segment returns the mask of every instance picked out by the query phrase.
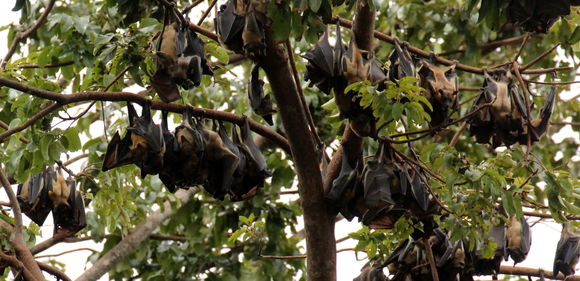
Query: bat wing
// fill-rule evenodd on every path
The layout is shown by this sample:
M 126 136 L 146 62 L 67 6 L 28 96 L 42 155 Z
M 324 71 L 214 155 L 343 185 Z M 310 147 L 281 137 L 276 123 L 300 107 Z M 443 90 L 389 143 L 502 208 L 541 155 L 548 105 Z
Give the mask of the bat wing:
M 270 96 L 265 96 L 263 88 L 264 83 L 259 77 L 259 68 L 257 64 L 253 69 L 251 73 L 250 85 L 248 88 L 248 95 L 252 109 L 256 114 L 261 116 L 269 125 L 273 126 L 272 114 L 276 111 L 273 108 L 272 102 Z
M 128 136 L 122 139 L 117 131 L 109 143 L 107 149 L 102 167 L 102 170 L 105 171 L 118 167 L 134 163 L 134 158 L 129 148 L 131 142 Z
M 231 0 L 229 0 L 226 4 L 221 6 L 216 19 L 216 25 L 217 31 L 220 36 L 220 42 L 227 48 L 237 53 L 241 53 L 243 50 L 243 45 L 242 34 L 244 26 L 244 17 L 234 14 L 234 2 Z
M 265 42 L 265 33 L 264 29 L 258 21 L 255 16 L 254 9 L 250 8 L 246 13 L 245 18 L 245 22 L 243 31 L 242 36 L 244 47 L 245 53 L 253 57 L 260 56 L 264 56 L 266 47 Z
M 23 185 L 21 190 L 26 189 L 27 194 L 26 198 L 22 198 L 22 193 L 19 193 L 18 200 L 24 214 L 41 227 L 52 209 L 52 204 L 48 198 L 46 178 L 44 174 L 29 176 L 29 180 Z
M 249 152 L 252 159 L 256 164 L 260 173 L 267 177 L 272 175 L 270 171 L 267 168 L 266 162 L 264 157 L 257 146 L 254 142 L 250 130 L 249 123 L 246 119 L 242 128 L 241 135 L 242 133 L 243 144 L 247 147 Z
M 394 50 L 389 57 L 391 64 L 389 75 L 389 78 L 394 82 L 404 77 L 408 76 L 415 77 L 416 72 L 415 65 L 412 58 L 407 49 L 406 44 L 401 45 L 398 40 L 395 39 Z
M 544 133 L 546 132 L 548 127 L 550 118 L 552 114 L 556 95 L 555 90 L 556 86 L 554 84 L 551 88 L 547 98 L 544 105 L 540 110 L 538 117 L 531 122 L 532 128 L 532 139 L 539 140 Z
M 394 175 L 389 173 L 389 171 L 383 164 L 375 160 L 368 160 L 365 169 L 363 184 L 364 192 L 364 202 L 368 210 L 363 217 L 363 224 L 368 225 L 382 213 L 385 213 L 392 209 L 396 204 L 392 197 L 391 190 L 391 184 Z
M 502 222 L 502 224 L 495 226 L 491 227 L 490 232 L 490 239 L 496 243 L 496 247 L 495 254 L 496 257 L 501 256 L 501 258 L 505 257 L 507 254 L 507 248 L 506 231 L 506 227 Z
M 429 194 L 427 193 L 425 188 L 421 182 L 419 174 L 415 172 L 414 174 L 409 180 L 411 187 L 411 192 L 412 196 L 422 210 L 425 212 L 428 210 L 429 204 Z
M 525 218 L 522 216 L 521 220 L 522 226 L 522 235 L 521 233 L 522 239 L 522 243 L 521 241 L 522 247 L 522 251 L 526 257 L 531 247 L 532 239 L 531 227 L 530 226 L 527 222 Z
M 205 49 L 203 40 L 194 32 L 188 29 L 188 27 L 184 27 L 187 31 L 185 34 L 186 38 L 187 46 L 184 52 L 184 56 L 195 56 L 199 57 L 202 70 L 201 73 L 208 75 L 213 75 L 213 72 L 209 66 L 205 57 Z
M 340 172 L 337 178 L 333 181 L 331 189 L 325 197 L 328 200 L 333 203 L 337 203 L 341 201 L 345 190 L 352 188 L 356 180 L 357 170 L 353 167 L 352 167 L 348 160 L 348 153 L 344 150 L 346 150 L 343 146 L 342 157 L 342 163 Z

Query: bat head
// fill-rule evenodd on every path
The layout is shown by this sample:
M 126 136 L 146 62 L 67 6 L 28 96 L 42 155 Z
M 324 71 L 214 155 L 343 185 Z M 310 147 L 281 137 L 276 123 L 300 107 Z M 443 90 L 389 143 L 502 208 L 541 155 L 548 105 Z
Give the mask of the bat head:
M 371 67 L 371 63 L 368 63 L 366 59 L 363 58 L 363 55 L 368 55 L 369 52 L 359 49 L 353 37 L 350 43 L 349 49 L 346 54 L 343 58 L 343 64 L 344 76 L 348 84 L 363 81 L 368 79 Z
M 449 109 L 454 109 L 457 107 L 458 79 L 455 70 L 455 65 L 439 67 L 427 61 L 424 61 L 418 71 L 420 86 L 426 90 L 423 94 L 429 101 L 435 109 L 435 107 L 440 107 L 446 111 Z

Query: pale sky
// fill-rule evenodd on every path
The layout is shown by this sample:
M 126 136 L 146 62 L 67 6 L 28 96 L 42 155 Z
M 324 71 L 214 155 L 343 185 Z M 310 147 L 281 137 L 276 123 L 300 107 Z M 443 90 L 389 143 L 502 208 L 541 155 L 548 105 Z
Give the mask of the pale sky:
M 561 227 L 554 223 L 549 223 L 545 221 L 537 224 L 533 228 L 533 237 L 531 250 L 526 260 L 518 265 L 525 267 L 552 269 L 553 258 Z M 347 251 L 338 254 L 337 271 L 339 281 L 349 281 L 358 275 L 360 269 L 367 261 L 356 261 L 354 252 Z M 86 250 L 58 256 L 56 260 L 66 264 L 66 275 L 75 280 L 85 269 L 85 262 L 90 252 Z M 98 251 L 102 250 L 102 245 L 91 242 L 84 242 L 71 244 L 62 243 L 40 254 L 40 255 L 55 254 L 72 249 L 83 248 L 91 248 Z M 19 20 L 19 13 L 10 12 L 15 1 L 0 1 L 0 26 Z M 338 223 L 336 229 L 336 239 L 341 238 L 361 228 L 361 224 L 355 221 L 351 222 L 343 221 Z M 45 240 L 51 236 L 53 227 L 52 216 L 49 217 L 42 228 L 42 237 L 37 238 L 38 242 Z M 557 141 L 571 135 L 578 140 L 578 133 L 573 131 L 570 126 L 566 126 L 553 138 Z M 7 52 L 6 31 L 1 31 L 0 36 L 0 58 Z M 350 248 L 355 247 L 356 241 L 350 239 L 337 245 L 337 249 Z M 191 15 L 193 19 L 199 16 L 201 8 L 196 8 Z M 71 167 L 72 171 L 79 171 L 81 161 Z M 564 99 L 568 99 L 573 96 L 571 92 L 560 95 Z M 7 201 L 4 191 L 0 191 L 0 201 Z M 480 276 L 479 280 L 492 279 L 488 276 Z M 531 224 L 538 219 L 532 218 L 528 220 Z M 31 222 L 25 216 L 25 225 Z M 359 258 L 365 257 L 365 253 L 359 253 Z M 503 264 L 514 264 L 511 260 Z M 47 262 L 46 257 L 39 261 Z M 303 226 L 301 219 L 299 229 Z M 107 280 L 104 276 L 101 280 Z M 210 14 L 209 18 L 214 17 Z

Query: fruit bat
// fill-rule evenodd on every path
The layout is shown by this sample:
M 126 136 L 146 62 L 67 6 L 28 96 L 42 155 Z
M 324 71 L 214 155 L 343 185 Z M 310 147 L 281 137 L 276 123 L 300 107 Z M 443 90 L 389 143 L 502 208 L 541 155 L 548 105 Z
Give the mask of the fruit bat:
M 496 248 L 494 252 L 494 256 L 492 258 L 488 259 L 483 258 L 480 245 L 472 254 L 473 266 L 474 271 L 474 275 L 494 275 L 499 273 L 500 265 L 502 260 L 507 254 L 506 227 L 502 222 L 499 225 L 491 227 L 490 232 L 489 230 L 490 239 L 496 243 Z
M 525 260 L 526 257 L 530 249 L 531 243 L 531 230 L 529 225 L 526 220 L 523 216 L 519 219 L 514 215 L 512 215 L 506 232 L 507 240 L 507 251 L 509 255 L 514 261 L 514 265 Z M 506 262 L 508 258 L 506 254 L 505 258 Z
M 556 87 L 554 84 L 551 88 L 544 105 L 541 109 L 537 117 L 531 121 L 531 125 L 529 134 L 531 134 L 531 142 L 538 141 L 544 135 L 548 128 L 550 118 L 552 113 L 556 95 L 555 92 Z M 521 138 L 519 143 L 527 144 L 527 136 L 525 139 Z
M 432 111 L 425 106 L 424 107 L 431 117 L 430 126 L 435 127 L 443 125 L 448 122 L 449 116 L 449 110 L 453 110 L 458 109 L 458 79 L 455 70 L 455 65 L 439 67 L 427 61 L 424 61 L 418 71 L 419 81 L 419 86 L 426 90 L 422 94 L 431 104 L 433 109 Z
M 341 170 L 338 176 L 333 181 L 331 188 L 325 197 L 327 201 L 334 205 L 337 209 L 347 220 L 351 221 L 355 216 L 351 211 L 353 202 L 356 202 L 356 197 L 357 193 L 356 190 L 359 186 L 358 178 L 361 155 L 354 161 L 349 161 L 348 156 L 349 155 L 347 147 L 343 145 Z M 350 163 L 354 162 L 354 164 Z
M 200 85 L 202 74 L 212 75 L 213 73 L 209 67 L 205 58 L 204 45 L 203 41 L 184 23 L 180 24 L 178 18 L 167 13 L 172 13 L 168 11 L 166 13 L 166 22 L 162 31 L 157 53 L 157 71 L 151 79 L 152 86 L 156 89 L 161 99 L 166 102 L 171 102 L 181 98 L 177 85 L 181 85 L 185 89 Z M 167 23 L 168 21 L 172 21 L 172 23 Z
M 404 77 L 408 76 L 415 77 L 416 73 L 415 65 L 413 60 L 410 54 L 407 49 L 408 44 L 403 41 L 402 45 L 396 37 L 394 43 L 394 48 L 393 52 L 389 56 L 390 65 L 389 74 L 389 79 L 394 82 L 395 82 Z
M 232 186 L 230 193 L 230 200 L 235 201 L 245 200 L 253 197 L 256 193 L 258 188 L 264 185 L 265 178 L 272 176 L 272 173 L 267 169 L 267 165 L 265 160 L 259 149 L 254 142 L 250 131 L 249 122 L 246 120 L 241 128 L 241 141 L 237 136 L 237 134 L 233 134 L 233 140 L 240 152 L 244 154 L 246 160 L 244 177 L 240 184 Z
M 421 175 L 405 163 L 402 167 L 399 168 L 400 189 L 403 196 L 407 195 L 406 203 L 406 207 L 418 214 L 421 213 L 423 214 L 428 212 L 430 208 L 430 201 L 428 192 L 426 188 L 422 182 L 420 178 Z M 415 209 L 413 205 L 417 205 L 420 209 L 415 212 Z M 409 191 L 407 194 L 407 189 Z
M 324 33 L 317 43 L 314 48 L 304 54 L 302 57 L 308 61 L 306 67 L 305 80 L 310 82 L 310 87 L 315 86 L 325 93 L 330 94 L 333 88 L 345 89 L 346 85 L 346 81 L 343 76 L 343 56 L 346 51 L 346 47 L 342 42 L 339 24 L 337 22 L 336 29 L 336 42 L 334 47 L 329 44 L 328 37 L 328 30 Z M 342 94 L 343 90 L 340 91 Z
M 388 281 L 388 278 L 384 275 L 383 270 L 382 272 L 383 267 L 371 265 L 372 264 L 368 263 L 361 270 L 361 272 L 359 276 L 353 279 L 353 281 Z
M 414 239 L 410 237 L 401 243 L 382 264 L 382 267 L 388 267 L 390 273 L 396 276 L 401 276 L 407 274 L 412 268 L 418 264 L 419 258 L 419 253 L 420 249 L 418 248 Z
M 464 271 L 466 260 L 465 249 L 464 251 L 463 241 L 460 240 L 453 243 L 449 242 L 450 243 L 447 251 L 444 257 L 440 261 L 442 262 L 437 264 L 440 280 L 445 281 L 455 281 L 462 280 L 461 276 Z
M 205 147 L 206 149 L 205 139 L 199 127 L 192 124 L 193 119 L 189 110 L 184 110 L 182 118 L 182 123 L 175 130 L 174 134 L 181 158 L 181 167 L 179 170 L 179 175 L 177 178 L 177 185 L 181 187 L 202 184 L 207 180 L 207 175 L 202 175 L 201 170 L 202 162 L 205 156 Z
M 201 132 L 204 139 L 205 147 L 204 156 L 202 164 L 202 167 L 207 167 L 208 183 L 204 185 L 204 188 L 216 198 L 221 199 L 230 191 L 231 187 L 232 179 L 239 163 L 239 158 L 225 146 L 218 133 L 201 127 Z
M 160 126 L 152 120 L 150 108 L 151 104 L 148 100 L 143 106 L 141 117 L 136 116 L 135 111 L 131 103 L 127 103 L 129 110 L 129 118 L 133 120 L 134 125 L 128 127 L 127 130 L 130 135 L 131 143 L 129 149 L 136 165 L 140 167 L 142 178 L 149 174 L 153 175 L 159 173 L 163 165 L 163 159 L 166 148 L 163 135 Z
M 473 110 L 484 104 L 491 104 L 491 106 L 482 109 L 471 117 L 469 130 L 470 134 L 476 136 L 476 141 L 480 143 L 489 143 L 489 139 L 492 138 L 492 145 L 496 147 L 502 144 L 510 145 L 519 140 L 524 131 L 523 121 L 526 113 L 522 95 L 518 91 L 517 87 L 511 76 L 511 71 L 504 69 L 498 69 L 491 72 L 484 71 L 485 80 L 483 86 L 479 95 L 474 102 L 472 109 Z
M 254 112 L 255 113 L 263 118 L 269 125 L 273 126 L 272 114 L 276 112 L 273 108 L 271 97 L 271 95 L 265 95 L 263 87 L 264 83 L 259 77 L 259 66 L 256 64 L 252 70 L 251 75 L 250 84 L 248 88 L 248 95 L 250 102 L 251 107 Z
M 31 176 L 22 184 L 18 185 L 17 198 L 22 212 L 39 226 L 42 226 L 52 208 L 52 204 L 49 199 L 48 195 L 47 180 L 49 180 L 48 175 L 49 170 L 45 170 L 44 172 L 38 175 Z
M 561 272 L 566 276 L 574 274 L 576 266 L 580 258 L 580 235 L 574 233 L 569 230 L 569 223 L 565 223 L 563 226 L 560 239 L 557 245 L 554 261 L 553 268 L 554 277 L 556 277 L 559 272 Z
M 257 20 L 254 10 L 253 5 L 249 5 L 247 11 L 246 11 L 244 27 L 242 32 L 243 48 L 247 56 L 253 58 L 264 56 L 266 51 L 265 36 L 265 32 L 263 27 L 261 23 Z
M 526 31 L 540 33 L 546 33 L 556 21 L 558 21 L 560 17 L 570 14 L 570 0 L 564 0 L 547 1 L 541 0 L 511 0 L 507 8 L 507 17 L 509 22 L 519 25 Z
M 162 123 L 161 128 L 164 141 L 166 147 L 165 152 L 163 156 L 163 166 L 159 173 L 159 178 L 170 192 L 175 192 L 179 174 L 180 169 L 181 165 L 181 154 L 179 150 L 179 146 L 176 139 L 175 135 L 170 132 L 168 128 L 168 121 L 167 123 L 168 112 L 164 111 L 162 113 Z
M 57 178 L 52 183 L 52 189 L 49 194 L 53 202 L 53 218 L 55 226 L 54 231 L 55 234 L 65 231 L 69 235 L 77 232 L 86 226 L 84 203 L 81 193 L 76 190 L 76 185 L 74 180 L 64 180 L 64 177 L 59 173 L 57 173 Z
M 216 25 L 216 32 L 219 36 L 219 42 L 228 49 L 240 54 L 243 54 L 244 50 L 244 41 L 242 37 L 242 34 L 245 27 L 245 20 L 244 16 L 234 14 L 235 6 L 234 0 L 228 0 L 225 5 L 221 5 L 214 22 L 215 27 Z
M 364 215 L 362 220 L 365 225 L 372 225 L 372 222 L 381 216 L 385 216 L 387 212 L 391 210 L 397 203 L 393 199 L 392 194 L 396 192 L 395 189 L 400 190 L 400 183 L 395 173 L 395 167 L 391 158 L 387 158 L 385 153 L 389 153 L 388 149 L 385 144 L 381 144 L 374 159 L 368 159 L 363 172 L 364 202 L 368 210 Z

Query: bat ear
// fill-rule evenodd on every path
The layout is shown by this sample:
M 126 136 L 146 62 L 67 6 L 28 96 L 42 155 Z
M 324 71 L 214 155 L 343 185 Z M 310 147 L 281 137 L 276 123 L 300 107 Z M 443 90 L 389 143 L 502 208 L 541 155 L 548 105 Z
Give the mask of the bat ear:
M 164 66 L 168 67 L 175 63 L 172 57 L 163 52 L 159 51 L 155 53 L 157 54 L 159 64 Z
M 454 60 L 452 65 L 450 65 L 450 70 L 454 70 L 453 71 L 455 70 L 458 63 L 458 61 L 456 60 Z
M 168 122 L 167 120 L 168 116 L 168 112 L 166 111 L 162 111 L 162 129 L 164 132 L 168 132 L 169 131 L 168 126 Z
M 146 121 L 151 122 L 152 122 L 151 111 L 151 101 L 149 100 L 147 100 L 143 106 L 142 111 L 141 117 L 145 119 Z
M 137 117 L 138 119 L 138 115 L 134 107 L 131 102 L 127 102 L 127 105 L 129 117 L 129 124 L 130 126 L 134 126 L 134 122 Z

